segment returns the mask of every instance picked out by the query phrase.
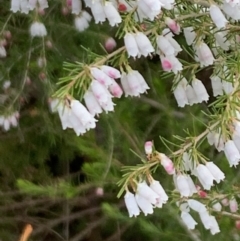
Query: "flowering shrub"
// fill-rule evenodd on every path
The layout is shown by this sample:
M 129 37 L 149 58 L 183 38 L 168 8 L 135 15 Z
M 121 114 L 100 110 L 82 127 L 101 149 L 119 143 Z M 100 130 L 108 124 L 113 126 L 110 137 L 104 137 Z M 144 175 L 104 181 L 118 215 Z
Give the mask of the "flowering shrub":
M 22 113 L 21 99 L 26 87 L 30 81 L 31 69 L 40 68 L 39 78 L 47 85 L 44 95 L 48 97 L 51 112 L 58 113 L 63 129 L 71 128 L 78 136 L 96 128 L 103 112 L 114 112 L 116 98 L 139 97 L 143 94 L 153 91 L 143 73 L 135 68 L 135 63 L 145 58 L 159 58 L 159 80 L 168 79 L 172 84 L 171 94 L 175 99 L 178 109 L 204 102 L 208 107 L 204 120 L 200 120 L 205 128 L 204 132 L 193 135 L 187 131 L 187 137 L 177 137 L 176 144 L 162 138 L 162 142 L 169 148 L 169 153 L 161 154 L 151 141 L 144 140 L 146 157 L 141 157 L 142 164 L 124 168 L 125 173 L 118 183 L 120 188 L 119 197 L 124 193 L 124 200 L 130 217 L 137 217 L 141 211 L 146 215 L 153 214 L 155 208 L 161 208 L 168 204 L 170 200 L 178 206 L 181 219 L 189 229 L 194 229 L 200 219 L 205 228 L 213 234 L 219 233 L 220 229 L 214 213 L 227 214 L 221 211 L 224 199 L 229 201 L 230 215 L 238 210 L 239 187 L 226 192 L 216 188 L 220 183 L 224 182 L 227 177 L 214 161 L 210 161 L 200 146 L 207 141 L 219 152 L 223 151 L 230 167 L 236 167 L 240 161 L 240 131 L 239 92 L 240 88 L 239 61 L 240 36 L 238 35 L 240 15 L 240 1 L 220 1 L 216 2 L 169 0 L 140 0 L 136 1 L 116 0 L 107 1 L 101 0 L 72 0 L 62 1 L 60 5 L 64 17 L 70 12 L 73 17 L 72 27 L 79 32 L 87 30 L 94 19 L 95 24 L 101 24 L 107 21 L 109 26 L 117 28 L 116 35 L 123 45 L 114 51 L 116 41 L 112 37 L 106 41 L 105 49 L 111 53 L 100 55 L 87 48 L 88 57 L 85 62 L 65 59 L 61 76 L 50 75 L 47 68 L 48 62 L 55 59 L 46 59 L 46 48 L 53 50 L 50 25 L 55 25 L 54 18 L 49 19 L 52 11 L 56 7 L 53 0 L 10 0 L 4 24 L 0 25 L 0 56 L 2 64 L 0 75 L 3 85 L 4 98 L 0 99 L 2 106 L 0 125 L 5 131 L 18 126 Z M 30 47 L 27 53 L 27 63 L 21 70 L 22 83 L 16 88 L 11 85 L 12 68 L 8 60 L 14 50 L 14 44 L 23 44 L 15 40 L 15 32 L 10 30 L 17 18 L 26 18 L 29 22 L 23 24 L 24 39 L 28 39 Z M 165 191 L 160 179 L 154 180 L 153 174 L 161 165 L 170 177 L 174 185 L 173 190 Z M 214 100 L 209 103 L 210 94 L 203 82 L 197 75 L 201 70 L 211 69 L 210 79 Z M 39 56 L 34 66 L 30 64 L 34 55 Z M 190 214 L 195 212 L 200 216 L 195 220 Z M 57 83 L 52 84 L 49 78 L 55 78 Z

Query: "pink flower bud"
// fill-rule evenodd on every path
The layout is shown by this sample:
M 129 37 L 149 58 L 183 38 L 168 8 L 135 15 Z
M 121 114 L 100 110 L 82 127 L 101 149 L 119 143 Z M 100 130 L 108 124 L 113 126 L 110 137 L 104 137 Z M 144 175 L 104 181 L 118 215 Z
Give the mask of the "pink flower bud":
M 107 39 L 104 45 L 106 50 L 109 52 L 113 51 L 115 49 L 116 45 L 117 45 L 115 40 L 111 37 Z
M 103 188 L 99 187 L 97 188 L 96 188 L 95 192 L 97 196 L 101 197 L 102 196 L 104 195 L 104 191 Z
M 49 40 L 47 40 L 45 44 L 46 44 L 46 48 L 47 47 L 50 49 L 52 49 L 53 46 L 51 41 Z
M 112 84 L 109 86 L 109 90 L 111 94 L 115 97 L 120 98 L 122 96 L 123 92 L 121 88 L 114 79 L 113 81 L 112 79 Z
M 45 15 L 45 10 L 40 8 L 38 10 L 38 14 L 42 16 Z
M 235 222 L 235 226 L 239 231 L 240 229 L 240 220 L 236 220 Z
M 207 197 L 207 193 L 205 191 L 201 190 L 200 191 L 199 189 L 198 194 L 201 198 L 206 198 Z
M 233 213 L 237 212 L 238 208 L 238 204 L 235 198 L 232 198 L 229 202 L 230 211 Z
M 170 28 L 173 33 L 178 34 L 179 34 L 181 30 L 179 24 L 175 21 L 172 19 L 168 17 L 165 19 L 165 22 L 169 28 Z
M 173 162 L 164 154 L 161 153 L 159 154 L 160 158 L 161 164 L 169 175 L 173 175 L 175 172 L 175 170 Z
M 5 31 L 4 33 L 4 37 L 9 40 L 12 38 L 12 35 L 10 31 Z
M 72 0 L 66 0 L 66 3 L 68 7 L 71 7 L 72 5 Z
M 224 206 L 228 206 L 229 204 L 229 200 L 226 198 L 225 198 L 221 200 L 222 205 Z
M 66 16 L 67 15 L 69 14 L 69 9 L 65 6 L 61 8 L 63 9 L 61 11 L 62 15 Z
M 145 147 L 144 145 L 145 149 L 145 152 L 147 155 L 152 154 L 152 148 L 153 150 L 152 146 L 153 148 L 153 142 L 152 141 L 149 141 L 145 142 Z
M 125 4 L 121 3 L 119 3 L 118 7 L 118 11 L 123 12 L 125 12 L 127 10 L 127 6 Z

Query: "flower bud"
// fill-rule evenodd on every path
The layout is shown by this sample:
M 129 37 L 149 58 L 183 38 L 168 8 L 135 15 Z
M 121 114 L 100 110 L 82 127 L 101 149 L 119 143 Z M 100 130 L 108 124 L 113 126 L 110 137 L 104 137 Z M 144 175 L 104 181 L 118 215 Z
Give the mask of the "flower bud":
M 147 141 L 147 143 L 146 141 L 144 146 L 145 148 L 145 152 L 147 155 L 152 154 L 153 148 L 153 142 L 151 141 Z

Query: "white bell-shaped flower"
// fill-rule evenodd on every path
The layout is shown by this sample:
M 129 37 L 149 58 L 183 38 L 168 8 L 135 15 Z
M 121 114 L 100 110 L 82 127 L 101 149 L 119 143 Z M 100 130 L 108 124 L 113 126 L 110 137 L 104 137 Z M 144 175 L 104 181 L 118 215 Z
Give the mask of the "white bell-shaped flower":
M 188 180 L 186 175 L 179 174 L 178 176 L 177 174 L 175 181 L 176 179 L 176 186 L 177 190 L 180 192 L 181 197 L 188 197 L 192 195 L 192 193 L 189 185 Z
M 14 13 L 17 13 L 15 12 L 20 11 L 20 0 L 11 0 L 11 6 L 10 10 Z
M 193 28 L 194 27 L 185 27 L 187 28 L 183 28 L 183 31 L 185 38 L 186 41 L 189 46 L 192 45 L 196 37 L 196 34 Z
M 208 162 L 207 161 L 206 166 L 211 173 L 215 179 L 217 183 L 221 183 L 219 182 L 225 179 L 225 176 L 223 172 L 212 162 Z
M 205 212 L 207 210 L 205 205 L 198 201 L 193 199 L 188 199 L 188 201 L 187 201 L 190 208 L 199 213 Z
M 185 211 L 181 212 L 181 218 L 184 223 L 187 227 L 187 228 L 191 230 L 195 229 L 195 227 L 197 224 L 197 223 L 193 218 L 188 212 L 183 212 Z
M 110 25 L 113 26 L 117 25 L 122 22 L 121 16 L 120 15 L 116 8 L 113 6 L 112 2 L 106 1 L 105 0 L 104 7 L 104 12 L 106 16 L 106 17 L 108 20 Z
M 36 22 L 32 23 L 32 24 L 30 28 L 30 33 L 32 37 L 43 37 L 47 35 L 47 31 L 44 24 L 40 22 Z
M 74 14 L 78 15 L 82 10 L 82 4 L 81 0 L 72 0 L 71 9 L 72 7 L 72 14 Z
M 104 10 L 103 4 L 99 1 L 92 1 L 91 7 L 92 14 L 94 18 L 96 24 L 104 22 L 106 20 L 106 16 Z M 91 1 L 87 1 L 90 2 L 91 2 Z
M 228 161 L 230 165 L 230 167 L 235 166 L 237 166 L 239 164 L 240 158 L 240 154 L 235 144 L 232 140 L 229 140 L 225 143 L 224 152 Z
M 88 28 L 89 26 L 89 21 L 90 23 L 92 16 L 91 18 L 91 14 L 90 16 L 89 13 L 85 11 L 82 11 L 80 16 L 76 17 L 74 22 L 75 24 L 76 29 L 81 32 Z
M 223 95 L 223 87 L 221 79 L 217 76 L 212 76 L 210 77 L 213 91 L 213 96 L 215 97 L 219 95 Z
M 134 34 L 130 33 L 127 33 L 124 37 L 124 41 L 127 52 L 129 57 L 131 56 L 135 58 L 136 57 L 140 54 L 140 52 L 135 38 Z
M 149 214 L 153 214 L 153 206 L 150 201 L 149 201 L 142 196 L 137 193 L 136 192 L 135 198 L 138 205 L 143 212 L 146 217 Z
M 162 203 L 166 203 L 168 201 L 168 197 L 165 191 L 162 186 L 159 182 L 160 181 L 152 180 L 150 186 L 150 187 L 153 191 L 159 195 L 160 199 L 159 201 Z
M 145 181 L 144 182 L 138 183 L 137 187 L 137 191 L 136 192 L 141 196 L 148 200 L 151 204 L 155 205 L 159 202 L 160 198 L 160 196 L 149 187 Z
M 221 11 L 219 7 L 215 5 L 211 5 L 209 11 L 210 9 L 210 15 L 213 21 L 217 27 L 217 28 L 222 29 L 220 28 L 225 28 L 226 25 L 228 21 L 227 20 L 224 15 Z
M 228 51 L 230 46 L 231 46 L 231 44 L 229 40 L 228 41 L 226 35 L 227 33 L 225 32 L 218 32 L 214 34 L 214 36 L 216 40 L 217 45 L 221 47 L 223 50 Z
M 4 46 L 0 46 L 0 58 L 4 58 L 8 55 L 7 54 L 6 50 Z
M 129 217 L 133 217 L 133 216 L 135 217 L 139 215 L 140 214 L 140 210 L 137 204 L 135 197 L 131 192 L 127 191 L 124 197 L 125 204 L 127 208 L 129 215 Z
M 80 102 L 76 100 L 72 100 L 71 103 L 71 108 L 72 112 L 80 121 L 84 127 L 88 130 L 96 127 L 96 121 L 93 117 L 88 111 Z
M 167 38 L 161 35 L 157 37 L 157 43 L 158 47 L 166 56 L 170 55 L 174 55 L 175 54 L 175 50 L 173 46 L 171 44 Z
M 184 107 L 184 106 L 189 104 L 189 103 L 185 89 L 185 88 L 181 83 L 180 84 L 181 80 L 173 91 L 173 93 L 179 107 Z
M 196 168 L 196 173 L 198 178 L 200 182 L 203 186 L 204 189 L 209 190 L 210 190 L 213 185 L 213 181 L 215 180 L 214 176 L 212 174 L 206 166 L 202 164 L 199 164 Z
M 194 90 L 194 92 L 195 92 L 199 103 L 200 103 L 204 101 L 208 102 L 207 101 L 209 100 L 209 96 L 207 92 L 205 87 L 201 81 L 195 78 L 192 82 L 192 86 Z
M 145 34 L 141 32 L 137 32 L 135 36 L 135 38 L 140 54 L 144 56 L 145 57 L 146 57 L 152 52 L 154 52 L 154 49 L 150 41 Z
M 233 92 L 234 86 L 233 88 L 233 83 L 229 81 L 222 80 L 223 89 L 226 94 L 230 94 Z
M 187 175 L 187 180 L 190 190 L 190 196 L 194 195 L 193 194 L 198 192 L 194 183 L 190 175 Z
M 188 84 L 186 87 L 186 93 L 189 104 L 191 106 L 194 104 L 198 103 L 198 99 L 196 94 L 192 86 Z

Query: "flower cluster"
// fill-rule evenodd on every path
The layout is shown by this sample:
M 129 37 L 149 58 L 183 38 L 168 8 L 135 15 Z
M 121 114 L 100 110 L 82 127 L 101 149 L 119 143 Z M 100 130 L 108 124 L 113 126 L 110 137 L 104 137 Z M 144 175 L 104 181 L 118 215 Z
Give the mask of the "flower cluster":
M 151 43 L 145 34 L 141 32 L 136 32 L 138 33 L 127 33 L 124 37 L 124 41 L 126 49 L 130 58 L 131 55 L 134 58 L 138 56 L 139 57 L 143 56 L 146 57 L 152 52 L 154 52 L 154 49 Z
M 136 193 L 135 195 L 130 192 L 127 190 L 125 195 L 124 198 L 127 209 L 130 217 L 137 216 L 140 214 L 140 208 L 145 215 L 145 216 L 153 213 L 153 208 L 157 207 L 162 209 L 162 205 L 166 203 L 168 199 L 168 197 L 160 183 L 152 178 L 151 179 L 149 187 L 145 181 L 144 181 L 137 184 L 137 188 Z
M 200 219 L 202 222 L 205 228 L 205 229 L 210 230 L 211 234 L 213 235 L 220 232 L 220 230 L 217 222 L 215 217 L 209 214 L 209 213 L 207 210 L 205 205 L 196 200 L 190 199 L 188 199 L 186 203 L 181 203 L 180 206 L 181 213 L 181 217 L 183 221 L 189 229 L 194 229 L 197 224 L 197 223 L 190 214 L 190 209 L 194 210 L 195 211 L 199 214 Z
M 78 135 L 86 133 L 88 130 L 96 127 L 96 120 L 88 111 L 85 106 L 80 103 L 79 101 L 75 100 L 70 100 L 67 102 L 71 102 L 64 105 L 63 103 L 56 99 L 55 99 L 50 102 L 50 107 L 53 113 L 54 112 L 58 112 L 62 124 L 62 128 L 65 130 L 67 128 L 72 128 L 75 132 Z
M 209 96 L 207 92 L 205 87 L 201 81 L 195 78 L 192 82 L 192 84 L 191 86 L 185 78 L 182 78 L 177 84 L 177 85 L 173 92 L 179 107 L 183 107 L 186 105 L 191 105 L 205 101 L 207 102 L 209 98 Z
M 11 126 L 13 127 L 17 127 L 18 126 L 19 112 L 17 111 L 9 115 L 5 116 L 0 116 L 0 126 L 6 131 L 10 130 Z
M 112 67 L 105 65 L 100 66 L 102 67 L 89 67 L 90 76 L 92 80 L 88 88 L 83 97 L 87 109 L 78 101 L 74 100 L 70 100 L 70 104 L 65 105 L 57 100 L 51 101 L 50 105 L 53 112 L 58 111 L 62 124 L 63 129 L 69 128 L 73 128 L 77 135 L 83 134 L 90 129 L 95 128 L 95 124 L 96 120 L 92 117 L 98 115 L 104 111 L 107 112 L 114 111 L 114 104 L 112 100 L 113 97 L 120 98 L 124 91 L 126 96 L 138 96 L 143 93 L 149 88 L 146 82 L 141 74 L 137 71 L 133 70 L 129 70 L 129 72 L 121 74 L 120 71 Z M 120 78 L 121 80 L 121 85 L 115 81 Z M 81 118 L 85 115 L 86 117 L 82 122 Z M 76 116 L 80 121 L 77 125 Z M 75 109 L 76 113 L 73 113 Z M 79 108 L 79 113 L 77 111 Z M 81 115 L 78 114 L 83 113 Z
M 30 10 L 35 10 L 33 9 L 39 8 L 41 10 L 48 8 L 48 1 L 46 0 L 11 0 L 11 11 L 15 13 L 18 11 L 20 11 L 22 13 L 28 14 Z

